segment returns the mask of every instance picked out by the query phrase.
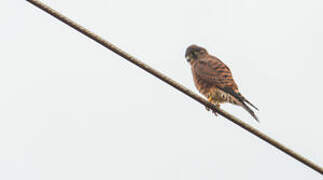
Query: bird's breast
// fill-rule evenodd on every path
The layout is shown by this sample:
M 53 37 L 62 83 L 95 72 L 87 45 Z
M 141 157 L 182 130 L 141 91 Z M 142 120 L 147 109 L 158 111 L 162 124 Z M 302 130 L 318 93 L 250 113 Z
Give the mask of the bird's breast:
M 193 69 L 192 68 L 193 80 L 194 78 L 194 83 L 196 87 L 200 93 L 207 97 L 211 87 L 209 83 L 204 81 L 196 72 L 195 73 Z

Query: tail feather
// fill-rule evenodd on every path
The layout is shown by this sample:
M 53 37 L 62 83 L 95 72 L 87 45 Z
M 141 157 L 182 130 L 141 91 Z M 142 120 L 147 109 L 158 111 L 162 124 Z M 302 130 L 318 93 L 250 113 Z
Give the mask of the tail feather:
M 250 113 L 252 117 L 258 122 L 260 122 L 258 118 L 255 114 L 254 111 L 250 110 L 252 109 L 250 108 L 243 102 L 241 103 L 243 108 L 247 111 L 249 112 L 249 115 Z M 256 108 L 255 108 L 255 109 L 259 110 Z
M 258 110 L 258 108 L 248 101 L 245 97 L 241 95 L 241 92 L 240 94 L 236 88 L 236 91 L 234 90 L 230 87 L 226 87 L 224 88 L 219 88 L 222 90 L 227 93 L 228 93 L 234 97 L 239 102 L 235 104 L 237 104 L 240 105 L 253 116 L 254 119 L 259 122 L 259 120 L 257 116 L 255 114 L 251 109 L 250 107 L 246 105 L 246 103 L 248 104 L 257 110 Z
M 238 99 L 241 104 L 242 107 L 247 111 L 248 111 L 251 116 L 258 122 L 260 122 L 258 118 L 255 114 L 253 110 L 248 106 L 247 107 L 246 103 L 253 107 L 254 108 L 259 111 L 259 109 L 250 102 L 243 96 L 239 93 L 238 94 Z
M 238 94 L 239 98 L 238 99 L 240 102 L 242 107 L 251 114 L 252 117 L 258 122 L 260 122 L 258 118 L 255 114 L 253 110 L 248 106 L 247 107 L 246 103 L 253 107 L 254 108 L 259 111 L 259 109 L 250 102 L 243 96 L 239 93 Z
M 245 98 L 243 96 L 243 99 L 246 103 L 250 105 L 254 108 L 259 111 L 259 109 Z

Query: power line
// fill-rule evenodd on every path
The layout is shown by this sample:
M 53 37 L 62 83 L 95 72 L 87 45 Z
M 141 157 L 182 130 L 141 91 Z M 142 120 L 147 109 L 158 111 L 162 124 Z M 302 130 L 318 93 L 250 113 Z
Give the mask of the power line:
M 240 120 L 232 115 L 218 108 L 214 105 L 210 103 L 205 99 L 170 78 L 146 64 L 117 47 L 111 43 L 105 40 L 99 36 L 85 28 L 58 12 L 48 6 L 37 0 L 26 0 L 29 2 L 53 16 L 86 36 L 107 48 L 122 57 L 148 72 L 163 81 L 172 86 L 178 90 L 194 99 L 203 105 L 211 109 L 224 117 L 239 126 L 272 145 L 297 160 L 323 175 L 323 168 L 306 158 L 290 149 L 272 138 L 268 136 L 244 122 Z

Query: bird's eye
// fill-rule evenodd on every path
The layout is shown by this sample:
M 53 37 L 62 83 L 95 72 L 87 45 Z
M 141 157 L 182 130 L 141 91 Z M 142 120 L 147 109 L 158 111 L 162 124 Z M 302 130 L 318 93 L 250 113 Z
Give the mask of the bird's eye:
M 194 51 L 196 52 L 192 52 L 191 54 L 193 58 L 196 58 L 198 53 L 199 52 Z

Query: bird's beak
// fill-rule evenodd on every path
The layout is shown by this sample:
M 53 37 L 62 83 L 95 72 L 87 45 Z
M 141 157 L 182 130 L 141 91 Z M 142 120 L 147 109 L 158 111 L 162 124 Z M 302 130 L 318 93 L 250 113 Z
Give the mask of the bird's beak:
M 188 63 L 189 62 L 191 61 L 191 57 L 188 55 L 186 56 L 185 57 Z

